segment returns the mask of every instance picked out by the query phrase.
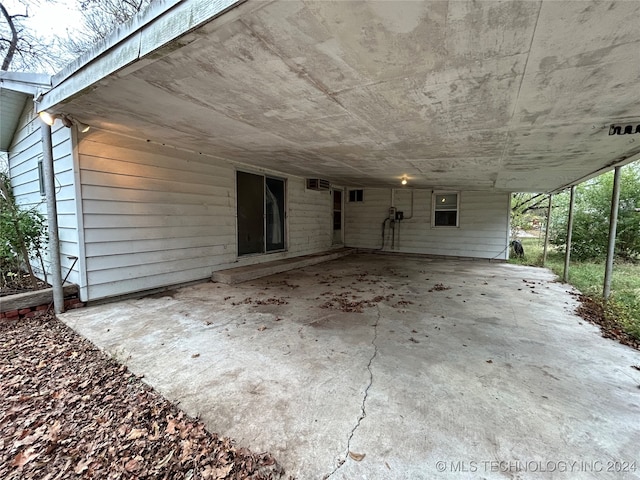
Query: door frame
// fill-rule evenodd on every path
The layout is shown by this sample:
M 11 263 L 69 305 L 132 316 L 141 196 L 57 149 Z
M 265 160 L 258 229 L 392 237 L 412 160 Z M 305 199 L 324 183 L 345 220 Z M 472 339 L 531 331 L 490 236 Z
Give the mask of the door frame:
M 246 168 L 234 168 L 235 209 L 234 213 L 235 225 L 235 233 L 236 259 L 244 258 L 261 255 L 268 255 L 276 253 L 288 252 L 289 241 L 288 188 L 288 178 L 280 174 L 274 174 L 256 169 Z M 237 187 L 237 181 L 238 173 L 244 173 L 262 177 L 263 181 L 263 219 L 262 223 L 263 233 L 263 251 L 259 252 L 240 254 L 238 246 L 239 235 L 238 202 L 239 193 Z M 283 230 L 284 248 L 275 250 L 267 250 L 267 241 L 266 237 L 267 225 L 266 226 L 267 219 L 266 206 L 267 202 L 266 193 L 266 179 L 269 178 L 282 181 L 284 185 L 284 209 Z

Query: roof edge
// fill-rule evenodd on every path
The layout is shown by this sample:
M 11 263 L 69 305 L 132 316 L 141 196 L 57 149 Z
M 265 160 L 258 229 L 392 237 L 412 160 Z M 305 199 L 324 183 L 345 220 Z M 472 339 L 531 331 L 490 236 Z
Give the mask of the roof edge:
M 152 3 L 148 9 L 134 17 L 116 30 L 104 40 L 52 78 L 52 88 L 38 99 L 36 109 L 40 111 L 55 107 L 107 77 L 142 59 L 167 44 L 225 13 L 248 0 L 162 0 L 157 3 Z
M 47 90 L 51 88 L 52 84 L 52 77 L 46 74 L 25 72 L 12 72 L 0 71 L 0 89 L 5 89 L 27 94 L 36 95 L 43 90 Z
M 103 54 L 134 34 L 143 27 L 161 16 L 183 0 L 160 0 L 150 4 L 146 9 L 119 26 L 106 37 L 95 44 L 85 53 L 69 64 L 57 73 L 52 76 L 52 87 L 57 86 L 76 72 L 96 59 Z
M 567 189 L 580 184 L 614 169 L 617 167 L 621 167 L 635 162 L 640 160 L 640 146 L 627 154 L 622 155 L 598 169 L 571 182 L 549 191 L 544 192 L 548 194 L 557 194 Z

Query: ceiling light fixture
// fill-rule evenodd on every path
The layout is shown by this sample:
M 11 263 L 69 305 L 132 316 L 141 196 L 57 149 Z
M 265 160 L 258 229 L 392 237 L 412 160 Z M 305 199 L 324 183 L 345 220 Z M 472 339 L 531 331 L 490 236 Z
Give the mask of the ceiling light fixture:
M 51 126 L 53 125 L 57 117 L 57 115 L 50 114 L 50 113 L 45 111 L 41 111 L 40 113 L 39 111 L 39 116 L 42 121 L 48 125 Z
M 64 126 L 68 128 L 71 128 L 73 124 L 72 119 L 67 116 L 63 114 L 61 114 L 60 117 L 59 117 Z
M 85 133 L 89 131 L 91 127 L 90 126 L 90 125 L 84 123 L 77 120 L 75 120 L 75 122 L 78 128 L 81 133 Z
M 61 113 L 59 114 L 52 114 L 45 111 L 39 112 L 39 116 L 43 122 L 52 127 L 56 120 L 56 119 L 60 119 L 62 123 L 65 127 L 70 128 L 75 124 L 80 132 L 85 133 L 91 128 L 90 125 L 84 123 L 66 114 Z
M 402 177 L 401 182 L 402 185 L 406 185 L 408 183 L 408 179 L 407 179 L 406 175 Z

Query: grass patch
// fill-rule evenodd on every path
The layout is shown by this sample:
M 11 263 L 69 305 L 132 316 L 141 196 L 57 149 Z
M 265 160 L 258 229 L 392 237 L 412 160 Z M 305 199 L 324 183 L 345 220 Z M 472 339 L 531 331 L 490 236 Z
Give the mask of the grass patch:
M 622 263 L 614 263 L 612 280 L 611 297 L 604 310 L 608 320 L 613 320 L 627 333 L 640 341 L 640 264 Z M 569 270 L 569 283 L 596 302 L 604 306 L 602 295 L 605 266 L 604 262 L 571 262 Z M 522 242 L 525 252 L 524 258 L 512 258 L 509 263 L 536 266 L 542 266 L 543 246 L 543 240 L 536 238 L 524 238 Z M 564 254 L 550 247 L 547 258 L 546 267 L 550 268 L 557 276 L 562 277 L 564 264 Z

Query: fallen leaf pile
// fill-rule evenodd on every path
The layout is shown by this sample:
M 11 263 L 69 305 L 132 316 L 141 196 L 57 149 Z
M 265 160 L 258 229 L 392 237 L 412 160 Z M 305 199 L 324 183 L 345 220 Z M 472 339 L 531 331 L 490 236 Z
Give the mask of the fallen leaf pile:
M 341 294 L 335 295 L 324 303 L 320 305 L 320 308 L 339 310 L 344 312 L 363 313 L 365 307 L 372 307 L 383 301 L 387 301 L 396 295 L 394 294 L 383 296 L 379 295 L 369 300 L 351 300 L 347 297 L 351 296 L 351 292 L 344 292 Z M 321 295 L 326 295 L 331 293 L 325 293 Z
M 576 309 L 576 314 L 591 323 L 599 326 L 603 337 L 615 340 L 623 344 L 631 347 L 640 350 L 640 341 L 627 333 L 612 319 L 607 316 L 602 305 L 586 295 L 574 294 L 581 303 Z
M 262 299 L 258 299 L 246 298 L 243 301 L 235 303 L 233 301 L 231 305 L 235 306 L 243 304 L 264 305 L 285 305 L 289 303 L 285 298 L 279 298 L 271 297 L 273 298 Z
M 0 478 L 5 480 L 30 479 L 46 480 L 78 478 L 115 479 L 281 479 L 284 471 L 268 453 L 256 454 L 234 445 L 233 441 L 208 432 L 202 423 L 189 417 L 142 382 L 125 367 L 112 360 L 52 316 L 0 323 Z
M 436 283 L 432 288 L 428 290 L 428 292 L 439 291 L 443 291 L 451 289 L 452 288 L 441 283 Z

